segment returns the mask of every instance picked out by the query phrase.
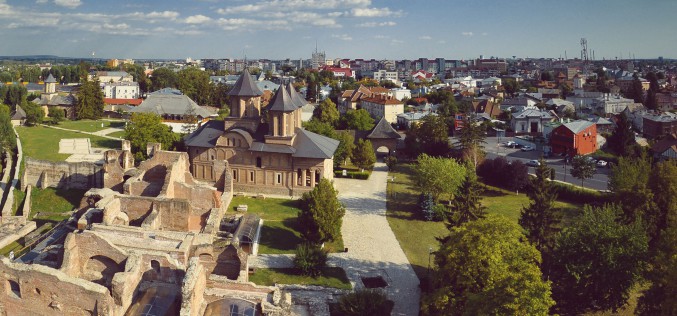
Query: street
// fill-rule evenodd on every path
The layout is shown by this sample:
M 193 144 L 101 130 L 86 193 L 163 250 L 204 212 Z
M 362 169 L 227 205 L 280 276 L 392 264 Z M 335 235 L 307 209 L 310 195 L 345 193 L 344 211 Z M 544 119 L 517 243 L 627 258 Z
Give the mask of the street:
M 539 159 L 542 153 L 536 150 L 527 152 L 524 152 L 519 149 L 505 147 L 504 142 L 513 139 L 504 137 L 499 143 L 497 137 L 487 137 L 485 146 L 486 158 L 492 159 L 498 156 L 504 156 L 508 161 L 521 160 L 524 164 L 530 160 Z M 570 163 L 565 166 L 563 158 L 558 157 L 554 157 L 549 159 L 545 159 L 548 165 L 555 169 L 556 174 L 555 179 L 580 186 L 582 182 L 578 179 L 573 177 L 570 172 Z M 599 190 L 608 190 L 608 176 L 610 169 L 606 167 L 598 167 L 594 176 L 584 181 L 584 187 Z M 534 173 L 534 167 L 529 167 L 529 172 Z

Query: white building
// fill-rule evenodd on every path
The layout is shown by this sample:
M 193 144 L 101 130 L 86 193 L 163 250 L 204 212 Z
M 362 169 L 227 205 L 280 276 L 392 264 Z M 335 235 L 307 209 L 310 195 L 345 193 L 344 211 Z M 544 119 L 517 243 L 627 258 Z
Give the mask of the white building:
M 98 79 L 101 83 L 118 82 L 134 82 L 132 75 L 124 71 L 92 71 L 88 76 L 89 80 Z
M 383 118 L 390 123 L 397 123 L 397 115 L 404 113 L 404 104 L 400 101 L 390 96 L 378 94 L 376 94 L 371 97 L 363 98 L 360 103 L 362 109 L 365 109 L 371 116 L 377 120 Z
M 388 80 L 394 82 L 398 80 L 398 72 L 396 71 L 378 70 L 373 72 L 373 79 L 377 81 Z
M 390 89 L 390 92 L 387 94 L 389 95 L 400 101 L 401 101 L 406 98 L 407 99 L 411 99 L 411 90 L 407 89 L 397 88 Z
M 136 99 L 140 97 L 140 90 L 138 82 L 112 82 L 114 83 L 106 82 L 101 83 L 105 98 L 116 99 Z

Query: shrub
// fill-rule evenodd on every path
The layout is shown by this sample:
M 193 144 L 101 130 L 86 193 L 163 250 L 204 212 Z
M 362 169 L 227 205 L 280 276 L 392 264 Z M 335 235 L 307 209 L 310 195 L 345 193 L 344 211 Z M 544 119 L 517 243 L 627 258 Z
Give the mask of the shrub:
M 342 175 L 342 170 L 335 170 L 333 175 L 337 178 L 345 178 L 356 179 L 365 180 L 369 178 L 370 174 L 368 171 L 363 171 L 365 172 L 359 171 L 347 171 L 347 175 L 345 176 Z
M 322 178 L 312 191 L 304 193 L 300 201 L 300 207 L 301 211 L 298 216 L 299 231 L 305 240 L 316 244 L 320 244 L 327 241 L 337 240 L 341 238 L 341 231 L 342 219 L 345 213 L 345 209 L 337 197 L 338 193 L 327 178 Z
M 393 302 L 388 300 L 386 295 L 383 291 L 371 289 L 361 289 L 345 295 L 340 298 L 336 307 L 336 315 L 355 316 L 364 316 L 368 315 L 373 316 L 390 315 L 393 306 Z
M 435 205 L 432 194 L 428 193 L 422 193 L 419 197 L 419 205 L 421 213 L 424 219 L 428 221 L 432 221 L 434 218 L 434 207 Z
M 385 162 L 387 166 L 389 171 L 394 171 L 395 169 L 395 167 L 398 161 L 396 157 L 392 155 L 390 155 L 385 158 Z
M 302 274 L 314 277 L 319 276 L 323 268 L 326 267 L 327 257 L 327 253 L 319 247 L 311 243 L 307 242 L 299 245 L 296 249 L 293 261 L 295 267 L 300 270 Z
M 599 205 L 612 202 L 613 198 L 611 194 L 588 189 L 584 189 L 571 185 L 557 182 L 553 182 L 554 188 L 559 200 L 575 203 Z

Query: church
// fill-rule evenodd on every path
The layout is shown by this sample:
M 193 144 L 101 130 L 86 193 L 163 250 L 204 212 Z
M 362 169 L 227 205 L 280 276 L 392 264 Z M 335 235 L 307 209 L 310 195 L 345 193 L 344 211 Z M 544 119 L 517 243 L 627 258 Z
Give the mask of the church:
M 262 92 L 253 81 L 249 72 L 245 70 L 228 94 L 230 111 L 230 116 L 221 121 L 211 120 L 186 137 L 185 142 L 190 160 L 191 172 L 196 179 L 208 182 L 218 182 L 222 177 L 224 172 L 229 172 L 232 179 L 234 192 L 292 196 L 299 196 L 311 190 L 322 178 L 333 179 L 333 156 L 339 144 L 337 140 L 304 130 L 301 125 L 301 107 L 308 103 L 295 91 L 291 84 L 281 85 L 266 107 L 262 109 L 261 100 Z

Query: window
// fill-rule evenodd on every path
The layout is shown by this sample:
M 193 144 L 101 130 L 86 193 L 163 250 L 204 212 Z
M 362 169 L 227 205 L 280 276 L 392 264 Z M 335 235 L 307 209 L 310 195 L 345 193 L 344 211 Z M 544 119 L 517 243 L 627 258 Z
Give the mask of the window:
M 238 180 L 238 175 L 237 170 L 233 170 L 233 181 L 237 182 Z
M 254 182 L 255 176 L 254 171 L 250 171 L 250 182 Z
M 21 298 L 21 295 L 20 286 L 18 282 L 12 280 L 8 280 L 10 292 L 9 293 L 10 295 L 15 297 L 17 298 Z
M 256 160 L 256 166 L 257 168 L 261 168 L 262 166 L 262 161 L 261 157 L 257 157 Z
M 282 175 L 281 173 L 277 173 L 276 176 L 276 184 L 281 184 L 282 182 Z
M 151 260 L 150 263 L 151 268 L 158 274 L 160 274 L 160 265 L 158 261 L 156 260 Z

